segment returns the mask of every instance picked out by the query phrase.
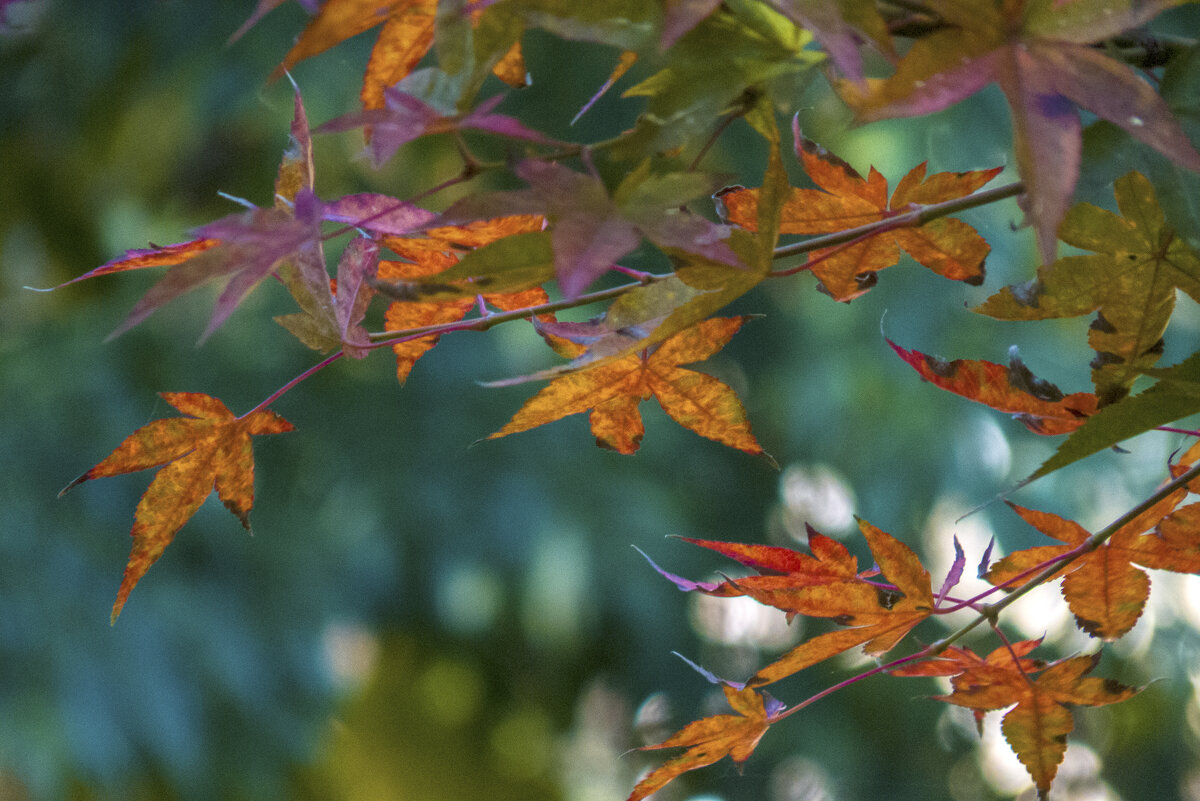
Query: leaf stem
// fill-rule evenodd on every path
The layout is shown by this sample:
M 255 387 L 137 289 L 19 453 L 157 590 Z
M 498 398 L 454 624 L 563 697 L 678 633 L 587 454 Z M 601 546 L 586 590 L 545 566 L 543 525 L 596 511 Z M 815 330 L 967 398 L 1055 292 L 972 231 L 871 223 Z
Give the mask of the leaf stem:
M 266 408 L 277 399 L 308 378 L 344 356 L 346 352 L 339 350 L 318 363 L 310 367 L 278 389 L 248 412 L 241 416 L 240 419 Z
M 781 259 L 852 242 L 885 231 L 903 227 L 916 227 L 945 216 L 1019 195 L 1027 191 L 1024 182 L 1016 182 L 1007 185 L 977 192 L 964 197 L 920 207 L 885 219 L 847 230 L 817 237 L 801 242 L 774 248 L 773 259 Z M 771 274 L 785 275 L 797 272 L 797 267 Z
M 670 278 L 672 274 L 648 274 L 641 280 L 578 296 L 574 298 L 555 301 L 506 312 L 497 312 L 485 317 L 472 318 L 468 320 L 406 329 L 372 333 L 368 335 L 373 345 L 391 345 L 422 337 L 463 330 L 485 331 L 496 325 L 503 323 L 587 305 L 619 296 L 630 290 Z
M 983 622 L 996 619 L 1001 611 L 1035 588 L 1047 582 L 1067 564 L 1099 547 L 1122 528 L 1169 495 L 1200 476 L 1200 463 L 1197 463 L 1175 479 L 1165 483 L 1147 498 L 1095 533 L 1077 547 L 1061 555 L 1019 588 L 984 609 L 978 617 L 947 637 L 930 646 L 932 650 L 928 655 L 935 656 Z

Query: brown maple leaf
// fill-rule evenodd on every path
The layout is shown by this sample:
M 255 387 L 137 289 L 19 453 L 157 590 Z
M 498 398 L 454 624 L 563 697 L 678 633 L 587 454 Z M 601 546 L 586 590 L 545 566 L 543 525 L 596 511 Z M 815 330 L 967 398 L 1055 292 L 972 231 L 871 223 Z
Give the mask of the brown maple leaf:
M 736 714 L 723 714 L 692 722 L 663 742 L 640 749 L 647 750 L 683 747 L 687 750 L 646 775 L 635 787 L 626 801 L 639 801 L 656 792 L 679 775 L 692 770 L 712 764 L 728 755 L 739 766 L 749 757 L 771 724 L 785 709 L 780 702 L 766 694 L 747 688 L 726 684 L 723 688 L 726 698 Z
M 752 434 L 745 410 L 732 389 L 712 376 L 685 369 L 679 366 L 707 359 L 723 347 L 748 318 L 738 317 L 707 319 L 672 336 L 657 347 L 558 377 L 525 403 L 505 426 L 487 438 L 492 439 L 534 428 L 572 414 L 590 412 L 591 429 L 599 445 L 627 455 L 636 451 L 645 432 L 638 406 L 640 402 L 655 396 L 670 417 L 697 434 L 755 455 L 767 455 Z
M 438 13 L 437 0 L 326 0 L 271 76 L 276 79 L 299 62 L 314 56 L 343 41 L 382 24 L 368 62 L 360 95 L 364 109 L 382 109 L 385 105 L 384 90 L 411 73 L 432 47 Z M 519 42 L 514 42 L 495 62 L 492 73 L 511 86 L 520 87 L 526 84 L 526 71 Z M 481 10 L 467 14 L 474 23 L 480 17 Z
M 132 533 L 134 543 L 110 617 L 114 623 L 133 588 L 215 488 L 221 501 L 249 530 L 248 516 L 253 504 L 253 459 L 251 436 L 292 431 L 292 424 L 267 409 L 258 410 L 237 418 L 220 400 L 201 393 L 160 393 L 167 402 L 187 416 L 155 420 L 128 436 L 110 455 L 65 487 L 60 496 L 83 481 L 161 467 L 137 505 Z
M 403 331 L 429 326 L 453 323 L 463 319 L 478 303 L 472 296 L 425 300 L 420 299 L 420 282 L 432 279 L 454 267 L 466 253 L 513 235 L 540 231 L 545 223 L 538 215 L 515 215 L 461 225 L 430 229 L 426 236 L 412 238 L 386 237 L 383 242 L 406 261 L 381 261 L 377 276 L 382 281 L 413 282 L 415 299 L 393 301 L 386 310 L 385 321 L 389 331 Z M 485 303 L 505 311 L 533 306 L 548 302 L 548 295 L 540 286 L 513 292 L 479 292 Z M 439 336 L 431 335 L 397 343 L 392 347 L 397 359 L 397 378 L 402 385 L 418 359 L 437 344 Z
M 779 230 L 781 234 L 822 234 L 838 232 L 873 223 L 910 211 L 915 206 L 928 205 L 969 195 L 991 180 L 1002 168 L 926 176 L 926 163 L 916 166 L 898 183 L 889 200 L 887 180 L 872 167 L 866 180 L 848 164 L 802 136 L 796 131 L 797 155 L 819 190 L 792 187 L 782 209 Z M 941 276 L 974 284 L 982 283 L 989 245 L 970 225 L 953 218 L 940 218 L 918 226 L 881 231 L 858 243 L 813 252 L 810 256 L 811 270 L 834 299 L 847 302 L 874 287 L 878 271 L 899 263 L 901 248 L 919 263 Z M 737 187 L 718 193 L 730 221 L 755 231 L 759 190 Z
M 1080 628 L 1093 636 L 1108 640 L 1117 639 L 1132 629 L 1143 610 L 1150 593 L 1150 577 L 1134 565 L 1185 573 L 1200 573 L 1200 509 L 1195 504 L 1175 510 L 1188 492 L 1182 487 L 1149 508 L 1118 530 L 1104 543 L 1065 566 L 1055 577 L 1064 577 L 1061 591 Z M 1085 542 L 1092 534 L 1078 524 L 1057 515 L 1009 504 L 1025 521 L 1046 535 L 1061 541 L 1064 545 L 1040 546 L 1014 552 L 992 565 L 985 577 L 993 584 L 1014 588 L 1021 586 L 1036 573 L 1038 567 L 1073 550 Z
M 901 675 L 951 675 L 951 669 L 956 673 L 951 680 L 953 692 L 937 699 L 974 710 L 977 715 L 1011 706 L 1002 721 L 1002 734 L 1037 785 L 1040 798 L 1045 799 L 1067 747 L 1066 737 L 1073 729 L 1073 719 L 1067 705 L 1101 706 L 1127 700 L 1139 691 L 1108 679 L 1087 676 L 1099 661 L 1099 654 L 1072 657 L 1047 665 L 1024 657 L 1040 642 L 1032 640 L 998 648 L 982 660 L 965 649 L 957 649 L 945 662 L 946 672 L 892 672 Z

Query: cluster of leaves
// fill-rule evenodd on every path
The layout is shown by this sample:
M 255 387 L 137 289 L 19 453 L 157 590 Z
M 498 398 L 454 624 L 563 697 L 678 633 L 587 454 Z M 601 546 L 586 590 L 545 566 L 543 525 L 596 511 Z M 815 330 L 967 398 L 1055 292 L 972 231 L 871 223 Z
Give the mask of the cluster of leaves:
M 130 329 L 172 300 L 214 280 L 222 284 L 204 339 L 268 278 L 291 294 L 297 310 L 275 320 L 323 359 L 240 417 L 199 392 L 163 395 L 184 416 L 150 422 L 75 482 L 159 466 L 135 513 L 133 550 L 112 613 L 114 622 L 131 590 L 212 490 L 246 526 L 254 495 L 251 436 L 292 430 L 267 407 L 308 376 L 340 359 L 391 348 L 401 384 L 442 335 L 526 319 L 565 364 L 500 383 L 550 380 L 491 439 L 587 411 L 597 444 L 630 455 L 645 435 L 638 405 L 653 396 L 678 423 L 709 439 L 768 459 L 731 387 L 685 366 L 717 353 L 749 318 L 716 314 L 763 282 L 811 271 L 829 296 L 847 302 L 878 286 L 878 272 L 899 263 L 901 251 L 943 278 L 980 285 L 991 246 L 957 212 L 1019 195 L 1044 261 L 1031 281 L 999 291 L 976 311 L 1010 321 L 1092 314 L 1093 392 L 1066 393 L 1029 372 L 1014 351 L 1008 366 L 976 360 L 947 361 L 891 344 L 898 356 L 934 385 L 1011 414 L 1039 435 L 1070 435 L 1029 481 L 1124 439 L 1200 411 L 1200 355 L 1165 369 L 1157 367 L 1177 288 L 1200 301 L 1200 257 L 1169 223 L 1147 178 L 1135 171 L 1115 181 L 1116 213 L 1072 201 L 1081 161 L 1081 110 L 1113 123 L 1179 166 L 1200 171 L 1200 156 L 1153 85 L 1106 47 L 1177 3 L 1172 0 L 929 0 L 901 3 L 741 0 L 678 2 L 522 0 L 325 0 L 284 58 L 276 76 L 352 36 L 380 28 L 361 83 L 361 109 L 311 129 L 297 88 L 290 146 L 278 170 L 272 201 L 200 226 L 184 243 L 134 250 L 73 280 L 150 268 L 168 268 L 114 333 Z M 1033 586 L 1062 577 L 1064 596 L 1083 630 L 1109 641 L 1132 628 L 1150 592 L 1144 567 L 1190 572 L 1200 570 L 1200 512 L 1182 504 L 1198 455 L 1194 447 L 1152 501 L 1094 536 L 1068 520 L 1015 507 L 1025 520 L 1063 544 L 1017 552 L 980 568 L 996 588 L 973 599 L 952 597 L 966 559 L 960 551 L 938 593 L 915 553 L 890 534 L 860 523 L 878 567 L 861 572 L 846 547 L 812 531 L 809 555 L 781 548 L 696 541 L 758 571 L 757 576 L 705 584 L 660 571 L 683 590 L 751 598 L 788 614 L 830 619 L 840 627 L 813 637 L 742 683 L 718 679 L 735 713 L 695 722 L 658 746 L 688 749 L 645 777 L 629 798 L 643 798 L 681 773 L 728 756 L 741 763 L 770 726 L 829 692 L 789 708 L 759 689 L 853 647 L 882 656 L 928 617 L 969 608 L 979 616 L 955 635 L 860 675 L 952 676 L 948 701 L 983 713 L 1008 706 L 1003 732 L 1043 795 L 1048 791 L 1073 723 L 1065 705 L 1124 701 L 1134 690 L 1087 676 L 1096 661 L 1087 655 L 1046 663 L 1030 656 L 1038 641 L 1010 642 L 995 623 L 998 612 Z M 819 67 L 860 121 L 935 113 L 995 82 L 1010 107 L 1018 183 L 985 189 L 1002 168 L 932 174 L 920 163 L 894 185 L 872 167 L 866 178 L 793 128 L 794 154 L 812 186 L 791 185 L 776 116 L 791 110 Z M 597 98 L 637 63 L 650 66 L 649 76 L 623 93 L 645 105 L 634 127 L 602 143 L 565 143 L 500 110 L 509 92 L 537 80 L 523 61 L 523 35 L 535 27 L 563 38 L 613 46 L 615 68 Z M 462 158 L 460 173 L 410 199 L 366 192 L 325 199 L 316 192 L 312 136 L 359 129 L 377 166 L 421 136 L 449 138 Z M 700 169 L 712 144 L 739 118 L 761 136 L 768 154 L 760 187 L 726 187 L 729 178 Z M 526 189 L 476 192 L 448 206 L 432 201 L 440 190 L 502 172 L 522 181 Z M 953 643 L 982 621 L 991 622 L 1003 645 L 984 658 Z M 670 271 L 646 274 L 619 264 L 641 247 L 661 253 Z M 604 303 L 601 313 L 586 322 L 559 321 L 557 312 Z M 488 162 L 473 149 L 482 137 L 507 149 L 506 159 Z M 885 77 L 867 77 L 865 46 L 887 63 Z M 261 0 L 240 35 L 283 0 Z M 326 243 L 347 236 L 331 276 Z M 1056 258 L 1059 240 L 1088 253 Z M 801 254 L 800 266 L 776 269 L 776 261 Z M 1127 398 L 1142 375 L 1158 382 Z M 809 237 L 782 246 L 780 235 Z
M 807 639 L 742 683 L 706 676 L 721 685 L 738 716 L 722 715 L 695 722 L 654 748 L 688 746 L 689 750 L 646 775 L 630 796 L 630 801 L 642 799 L 676 776 L 729 755 L 737 764 L 746 760 L 768 727 L 840 688 L 873 675 L 951 677 L 952 692 L 937 699 L 974 710 L 980 727 L 986 712 L 1012 707 L 1003 717 L 1002 732 L 1043 796 L 1048 792 L 1064 754 L 1074 721 L 1066 705 L 1100 706 L 1129 699 L 1137 690 L 1087 675 L 1098 663 L 1101 654 L 1071 657 L 1050 663 L 1028 658 L 1041 640 L 1011 642 L 997 623 L 998 612 L 1019 597 L 1018 590 L 1062 578 L 1061 592 L 1082 631 L 1109 642 L 1131 631 L 1150 597 L 1150 578 L 1139 566 L 1192 574 L 1200 573 L 1200 503 L 1181 506 L 1199 469 L 1200 445 L 1193 446 L 1171 469 L 1174 476 L 1151 500 L 1094 535 L 1074 522 L 1049 513 L 1011 506 L 1028 524 L 1065 545 L 1031 547 L 991 562 L 990 545 L 977 570 L 994 588 L 967 599 L 952 595 L 964 572 L 967 557 L 955 539 L 955 560 L 935 594 L 930 574 L 908 546 L 864 520 L 858 522 L 876 565 L 862 572 L 846 546 L 808 527 L 810 555 L 789 548 L 684 539 L 732 558 L 758 575 L 699 583 L 652 566 L 681 590 L 723 597 L 745 596 L 788 615 L 834 620 L 838 628 Z M 765 692 L 755 701 L 755 691 L 860 645 L 867 656 L 883 657 L 925 619 L 965 609 L 980 613 L 974 623 L 911 654 L 880 665 L 789 708 Z M 982 621 L 989 621 L 1001 645 L 985 658 L 953 643 Z M 1003 591 L 1011 594 L 989 604 L 987 599 Z

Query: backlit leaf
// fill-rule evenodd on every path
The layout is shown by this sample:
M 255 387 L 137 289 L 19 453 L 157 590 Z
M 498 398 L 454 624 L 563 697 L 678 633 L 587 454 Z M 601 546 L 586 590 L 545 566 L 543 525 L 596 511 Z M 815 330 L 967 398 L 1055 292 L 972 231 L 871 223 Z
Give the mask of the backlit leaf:
M 200 393 L 161 393 L 164 400 L 188 416 L 155 420 L 127 437 L 109 456 L 69 484 L 59 495 L 85 481 L 157 467 L 161 467 L 138 503 L 131 535 L 135 541 L 110 618 L 115 622 L 132 589 L 215 488 L 221 501 L 249 531 L 249 513 L 253 505 L 253 468 L 251 436 L 289 432 L 294 426 L 269 410 L 260 410 L 236 418 L 219 399 Z
M 723 347 L 745 321 L 745 317 L 708 319 L 671 337 L 658 347 L 556 378 L 527 402 L 503 428 L 488 437 L 492 439 L 534 428 L 572 414 L 590 412 L 591 427 L 599 445 L 627 455 L 637 450 L 644 432 L 637 404 L 654 396 L 670 417 L 695 433 L 755 455 L 765 453 L 751 432 L 745 411 L 732 389 L 713 377 L 678 366 L 707 359 Z
M 723 714 L 692 722 L 661 743 L 640 749 L 687 748 L 683 754 L 673 758 L 644 777 L 633 790 L 626 801 L 639 801 L 656 792 L 676 777 L 686 772 L 712 764 L 729 755 L 736 765 L 744 762 L 750 755 L 775 718 L 784 711 L 782 704 L 767 695 L 748 688 L 738 689 L 728 685 L 722 688 L 729 704 L 737 714 Z
M 1124 398 L 1135 379 L 1157 362 L 1162 352 L 1161 339 L 1174 308 L 1177 288 L 1200 301 L 1200 256 L 1166 224 L 1152 186 L 1140 173 L 1132 172 L 1117 180 L 1113 190 L 1121 213 L 1117 215 L 1084 202 L 1072 207 L 1058 234 L 1066 242 L 1094 255 L 1068 256 L 1038 270 L 1038 278 L 1027 284 L 1006 288 L 975 309 L 980 313 L 1003 319 L 1027 320 L 1069 317 L 1098 312 L 1089 332 L 1089 343 L 1097 353 L 1092 376 L 1102 405 Z
M 1104 543 L 1064 567 L 1054 578 L 1063 577 L 1062 593 L 1080 628 L 1093 636 L 1108 640 L 1118 639 L 1132 629 L 1143 610 L 1150 593 L 1150 577 L 1134 564 L 1186 573 L 1200 572 L 1200 533 L 1192 525 L 1193 512 L 1180 510 L 1177 517 L 1172 514 L 1188 492 L 1180 488 L 1119 529 Z M 1092 535 L 1078 524 L 1050 513 L 1037 511 L 1009 504 L 1025 521 L 1043 533 L 1066 544 L 1059 546 L 1041 546 L 1017 551 L 993 564 L 985 577 L 989 582 L 1012 588 L 1022 586 L 1043 565 L 1071 551 L 1085 542 Z M 1165 532 L 1147 533 L 1161 525 L 1166 525 Z
M 897 589 L 893 592 L 857 577 L 835 582 L 828 582 L 795 587 L 765 588 L 745 587 L 744 580 L 735 580 L 734 585 L 747 589 L 746 594 L 761 602 L 787 612 L 809 616 L 833 618 L 850 628 L 836 630 L 810 638 L 755 674 L 747 684 L 759 686 L 775 682 L 851 648 L 862 645 L 868 655 L 877 656 L 893 648 L 913 627 L 933 613 L 934 601 L 930 576 L 912 550 L 895 538 L 861 519 L 859 525 L 885 578 Z
M 912 350 L 907 350 L 887 340 L 894 351 L 926 380 L 938 387 L 1011 415 L 1035 433 L 1049 435 L 1068 433 L 1080 427 L 1096 410 L 1096 397 L 1090 393 L 1074 393 L 1066 396 L 1052 384 L 1034 376 L 1019 358 L 1014 349 L 1010 353 L 1010 364 L 1006 366 L 986 361 L 962 360 L 947 361 Z
M 910 204 L 928 205 L 969 195 L 991 180 L 1001 168 L 961 173 L 940 173 L 926 177 L 926 164 L 916 166 L 898 183 L 889 200 L 886 179 L 873 168 L 865 180 L 849 165 L 803 137 L 796 130 L 797 156 L 819 189 L 792 188 L 782 208 L 779 231 L 785 234 L 827 234 L 885 220 L 910 209 Z M 849 301 L 873 287 L 878 272 L 899 262 L 901 248 L 922 265 L 947 278 L 978 284 L 984 279 L 984 261 L 991 247 L 968 225 L 952 218 L 940 218 L 919 226 L 882 231 L 862 241 L 834 248 L 814 251 L 809 257 L 812 272 L 820 279 L 824 288 L 837 300 Z M 727 219 L 749 229 L 755 229 L 759 190 L 738 187 L 722 191 L 717 197 L 724 205 Z
M 983 661 L 963 648 L 946 660 L 948 668 L 963 668 L 951 680 L 953 692 L 938 699 L 975 710 L 977 715 L 1011 706 L 1002 721 L 1002 731 L 1006 740 L 1035 782 L 1040 798 L 1046 798 L 1067 747 L 1067 736 L 1073 729 L 1073 720 L 1067 705 L 1101 706 L 1127 700 L 1139 691 L 1110 680 L 1087 676 L 1097 665 L 1099 655 L 1073 657 L 1046 665 L 1025 658 L 1035 640 L 997 649 Z M 909 672 L 899 675 L 949 675 L 940 673 Z

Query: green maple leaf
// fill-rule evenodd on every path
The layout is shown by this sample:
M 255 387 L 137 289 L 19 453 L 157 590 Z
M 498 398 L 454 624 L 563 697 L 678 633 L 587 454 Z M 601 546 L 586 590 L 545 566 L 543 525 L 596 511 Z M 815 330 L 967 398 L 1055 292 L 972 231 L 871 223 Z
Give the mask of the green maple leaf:
M 1011 108 L 1016 164 L 1029 192 L 1028 212 L 1037 233 L 1043 261 L 1053 261 L 1056 250 L 1055 234 L 1070 202 L 1079 172 L 1082 128 L 1077 106 L 1111 122 L 1181 166 L 1200 172 L 1200 156 L 1167 105 L 1152 86 L 1127 67 L 1090 46 L 1147 22 L 1164 9 L 1179 4 L 1180 0 L 1152 0 L 1142 3 L 1081 0 L 1066 4 L 1052 0 L 932 0 L 924 4 L 941 16 L 946 25 L 916 41 L 888 80 L 873 83 L 865 91 L 851 84 L 842 84 L 841 91 L 863 120 L 922 115 L 942 110 L 996 82 Z
M 1026 320 L 1070 317 L 1099 311 L 1089 333 L 1089 343 L 1097 352 L 1092 375 L 1102 407 L 1127 395 L 1135 379 L 1155 364 L 1162 353 L 1162 336 L 1174 307 L 1177 287 L 1200 302 L 1200 256 L 1167 224 L 1150 182 L 1140 173 L 1132 172 L 1115 181 L 1114 190 L 1120 216 L 1084 202 L 1073 207 L 1066 217 L 1058 235 L 1066 242 L 1092 254 L 1066 257 L 1039 269 L 1036 280 L 1004 289 L 975 310 L 999 319 Z
M 1200 412 L 1200 352 L 1173 367 L 1150 370 L 1149 375 L 1159 379 L 1157 383 L 1139 394 L 1105 407 L 1091 417 L 1061 444 L 1057 452 L 1023 483 L 1028 482 L 1127 439 L 1160 426 Z

